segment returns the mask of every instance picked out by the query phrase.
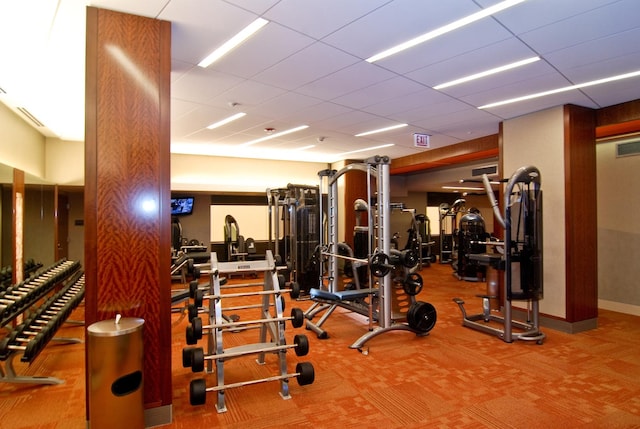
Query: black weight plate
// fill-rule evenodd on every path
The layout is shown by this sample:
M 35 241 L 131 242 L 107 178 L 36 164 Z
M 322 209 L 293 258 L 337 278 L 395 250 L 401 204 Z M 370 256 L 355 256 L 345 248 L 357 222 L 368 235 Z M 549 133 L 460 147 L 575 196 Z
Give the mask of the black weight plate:
M 410 327 L 424 333 L 429 332 L 435 325 L 437 318 L 437 313 L 435 307 L 430 303 L 418 301 L 411 306 L 407 314 L 407 321 Z
M 301 362 L 296 365 L 296 373 L 298 373 L 297 378 L 296 376 L 297 381 L 300 386 L 305 385 L 313 383 L 315 378 L 315 374 L 313 365 L 309 362 Z
M 309 350 L 309 342 L 307 337 L 303 334 L 298 334 L 294 336 L 294 344 L 296 345 L 295 349 L 294 349 L 297 356 L 304 356 L 308 354 Z
M 206 383 L 205 379 L 195 379 L 190 382 L 190 405 L 202 405 L 206 403 Z

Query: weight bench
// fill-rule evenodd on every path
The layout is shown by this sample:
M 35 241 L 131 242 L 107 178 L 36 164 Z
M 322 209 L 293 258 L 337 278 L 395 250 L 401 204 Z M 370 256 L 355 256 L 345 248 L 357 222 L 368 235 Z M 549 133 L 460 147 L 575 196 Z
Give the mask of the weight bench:
M 314 303 L 305 314 L 306 320 L 306 328 L 315 332 L 318 338 L 325 339 L 329 337 L 327 332 L 321 328 L 324 323 L 337 307 L 341 307 L 351 311 L 373 319 L 377 319 L 377 312 L 374 314 L 371 306 L 364 300 L 369 297 L 374 298 L 378 298 L 379 289 L 359 289 L 331 292 L 315 288 L 311 288 L 309 292 L 311 299 L 315 301 Z M 316 324 L 311 321 L 316 315 L 324 310 L 325 312 Z

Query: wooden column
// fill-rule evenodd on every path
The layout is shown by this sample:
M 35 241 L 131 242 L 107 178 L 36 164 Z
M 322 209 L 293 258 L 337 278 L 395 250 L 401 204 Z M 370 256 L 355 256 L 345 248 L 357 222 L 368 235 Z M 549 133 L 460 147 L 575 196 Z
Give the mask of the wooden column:
M 116 314 L 144 319 L 144 402 L 149 417 L 149 409 L 172 405 L 171 370 L 170 267 L 170 51 L 171 27 L 169 22 L 89 7 L 87 12 L 85 179 L 85 223 L 86 325 L 102 320 L 115 318 Z
M 12 284 L 18 284 L 23 280 L 24 272 L 24 220 L 25 174 L 23 170 L 13 169 L 12 204 L 13 208 L 12 213 L 12 252 L 13 256 L 12 261 Z
M 565 193 L 566 269 L 566 321 L 573 323 L 598 318 L 598 309 L 597 210 L 597 200 L 595 134 L 596 112 L 592 109 L 567 104 L 564 108 Z

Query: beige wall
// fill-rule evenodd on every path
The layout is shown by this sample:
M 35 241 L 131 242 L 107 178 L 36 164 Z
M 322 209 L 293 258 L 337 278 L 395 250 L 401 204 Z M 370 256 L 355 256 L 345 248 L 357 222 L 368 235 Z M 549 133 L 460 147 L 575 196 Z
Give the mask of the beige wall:
M 564 161 L 564 141 L 563 108 L 557 107 L 539 112 L 505 121 L 503 128 L 503 160 L 504 174 L 507 178 L 521 166 L 532 165 L 538 168 L 541 174 L 541 184 L 543 195 L 543 278 L 544 298 L 540 303 L 540 311 L 545 314 L 565 318 L 566 314 L 565 226 Z
M 42 178 L 45 176 L 45 155 L 44 148 L 45 140 L 44 136 L 27 123 L 11 110 L 0 102 L 0 162 L 11 167 L 20 169 L 29 174 Z
M 637 218 L 640 211 L 640 200 L 637 196 L 640 182 L 640 155 L 616 158 L 616 142 L 596 144 L 597 163 L 598 269 L 599 307 L 633 314 L 640 315 L 640 285 L 638 281 L 640 277 L 640 223 Z
M 84 142 L 80 141 L 67 141 L 51 138 L 47 138 L 45 148 L 46 153 L 45 162 L 45 177 L 48 182 L 54 183 L 59 185 L 76 186 L 84 186 Z
M 326 163 L 314 163 L 233 158 L 172 154 L 171 159 L 171 191 L 217 191 L 240 192 L 266 192 L 267 188 L 285 187 L 289 183 L 309 185 L 317 185 L 319 181 L 317 174 L 320 170 L 328 168 Z

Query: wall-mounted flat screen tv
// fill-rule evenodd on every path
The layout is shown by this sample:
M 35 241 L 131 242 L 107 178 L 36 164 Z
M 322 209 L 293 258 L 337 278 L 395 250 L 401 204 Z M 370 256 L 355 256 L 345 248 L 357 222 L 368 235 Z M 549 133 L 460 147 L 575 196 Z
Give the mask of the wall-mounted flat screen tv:
M 194 197 L 182 197 L 178 198 L 171 198 L 171 215 L 187 215 L 193 213 Z

